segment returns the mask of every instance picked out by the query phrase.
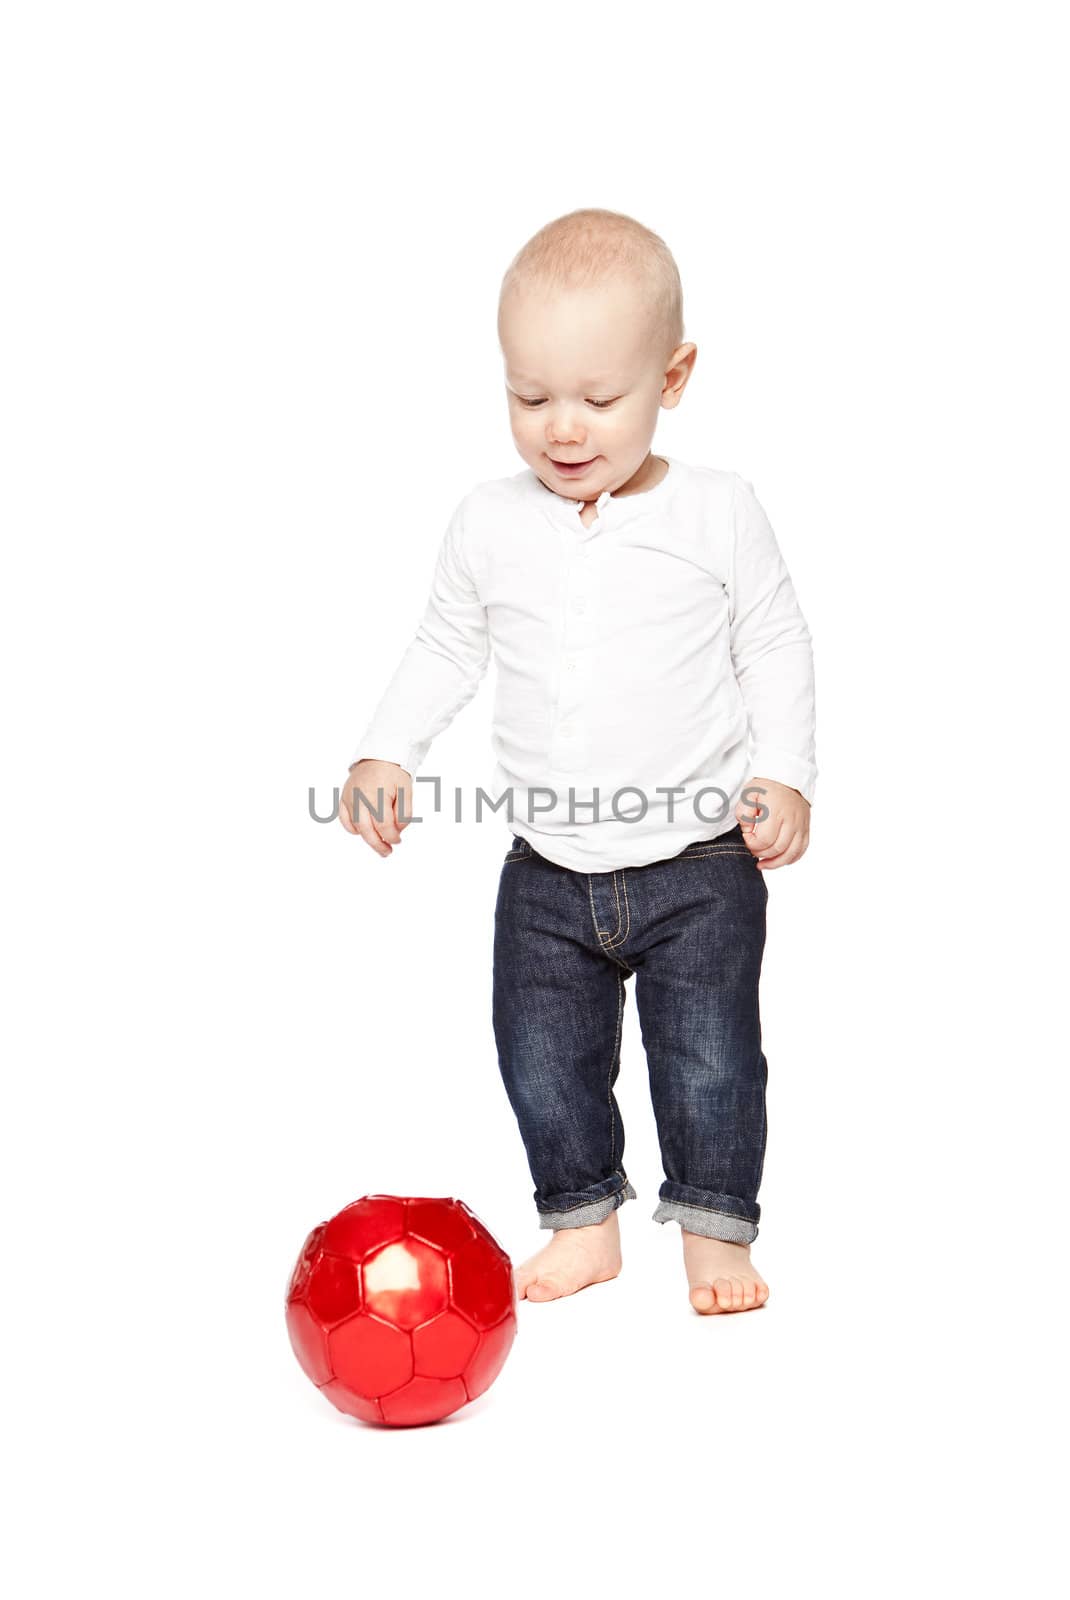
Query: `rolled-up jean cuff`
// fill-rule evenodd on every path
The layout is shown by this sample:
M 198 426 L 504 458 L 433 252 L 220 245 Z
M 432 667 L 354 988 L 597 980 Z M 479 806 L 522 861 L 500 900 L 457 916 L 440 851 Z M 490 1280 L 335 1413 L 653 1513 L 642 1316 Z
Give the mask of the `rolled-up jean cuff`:
M 539 1227 L 557 1229 L 590 1225 L 602 1222 L 626 1200 L 637 1198 L 636 1191 L 627 1179 L 623 1187 L 609 1195 L 566 1211 L 558 1212 L 539 1212 Z
M 758 1224 L 736 1215 L 674 1201 L 661 1200 L 653 1214 L 653 1220 L 660 1223 L 676 1221 L 688 1231 L 708 1237 L 736 1243 L 751 1243 L 758 1235 Z

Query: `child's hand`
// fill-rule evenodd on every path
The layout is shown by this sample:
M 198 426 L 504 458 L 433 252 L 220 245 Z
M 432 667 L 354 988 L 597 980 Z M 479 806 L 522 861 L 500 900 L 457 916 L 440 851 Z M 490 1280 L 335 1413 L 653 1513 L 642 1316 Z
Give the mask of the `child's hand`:
M 800 858 L 808 847 L 810 804 L 798 790 L 770 779 L 752 778 L 743 787 L 743 796 L 734 811 L 748 846 L 754 856 L 760 869 L 773 868 L 792 863 Z M 760 821 L 754 820 L 762 805 L 769 814 Z
M 340 795 L 339 818 L 349 833 L 358 834 L 380 856 L 389 856 L 393 845 L 401 843 L 401 830 L 409 825 L 412 819 L 412 775 L 395 763 L 373 759 L 362 759 L 351 766 Z M 382 821 L 377 820 L 371 807 L 382 811 Z M 383 802 L 380 808 L 378 792 L 383 790 Z

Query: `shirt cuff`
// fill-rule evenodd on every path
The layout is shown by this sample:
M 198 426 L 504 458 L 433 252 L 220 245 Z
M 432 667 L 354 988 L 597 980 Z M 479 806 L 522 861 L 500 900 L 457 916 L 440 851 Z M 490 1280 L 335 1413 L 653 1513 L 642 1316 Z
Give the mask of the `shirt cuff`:
M 358 752 L 351 757 L 350 767 L 360 760 L 375 759 L 396 764 L 413 776 L 419 764 L 414 747 L 403 743 L 398 743 L 388 740 L 374 740 L 359 747 Z
M 750 770 L 755 779 L 766 778 L 798 790 L 812 806 L 818 772 L 816 765 L 797 756 L 765 746 L 756 746 L 752 752 Z

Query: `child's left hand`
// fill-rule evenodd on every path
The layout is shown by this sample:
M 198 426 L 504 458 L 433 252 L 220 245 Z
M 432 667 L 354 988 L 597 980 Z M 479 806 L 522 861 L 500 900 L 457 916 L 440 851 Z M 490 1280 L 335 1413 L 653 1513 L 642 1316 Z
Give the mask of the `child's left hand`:
M 736 818 L 759 869 L 774 868 L 792 863 L 800 858 L 808 847 L 810 804 L 798 790 L 773 780 L 755 777 L 743 785 L 743 795 L 735 810 Z M 761 821 L 754 820 L 762 806 L 769 812 Z

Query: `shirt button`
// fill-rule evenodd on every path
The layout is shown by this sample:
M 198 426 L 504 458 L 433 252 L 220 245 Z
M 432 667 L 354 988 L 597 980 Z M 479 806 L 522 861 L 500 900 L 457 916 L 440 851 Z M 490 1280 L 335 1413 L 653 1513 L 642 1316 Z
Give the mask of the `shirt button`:
M 576 664 L 575 660 L 570 659 L 566 663 L 566 670 L 571 671 L 575 670 Z

